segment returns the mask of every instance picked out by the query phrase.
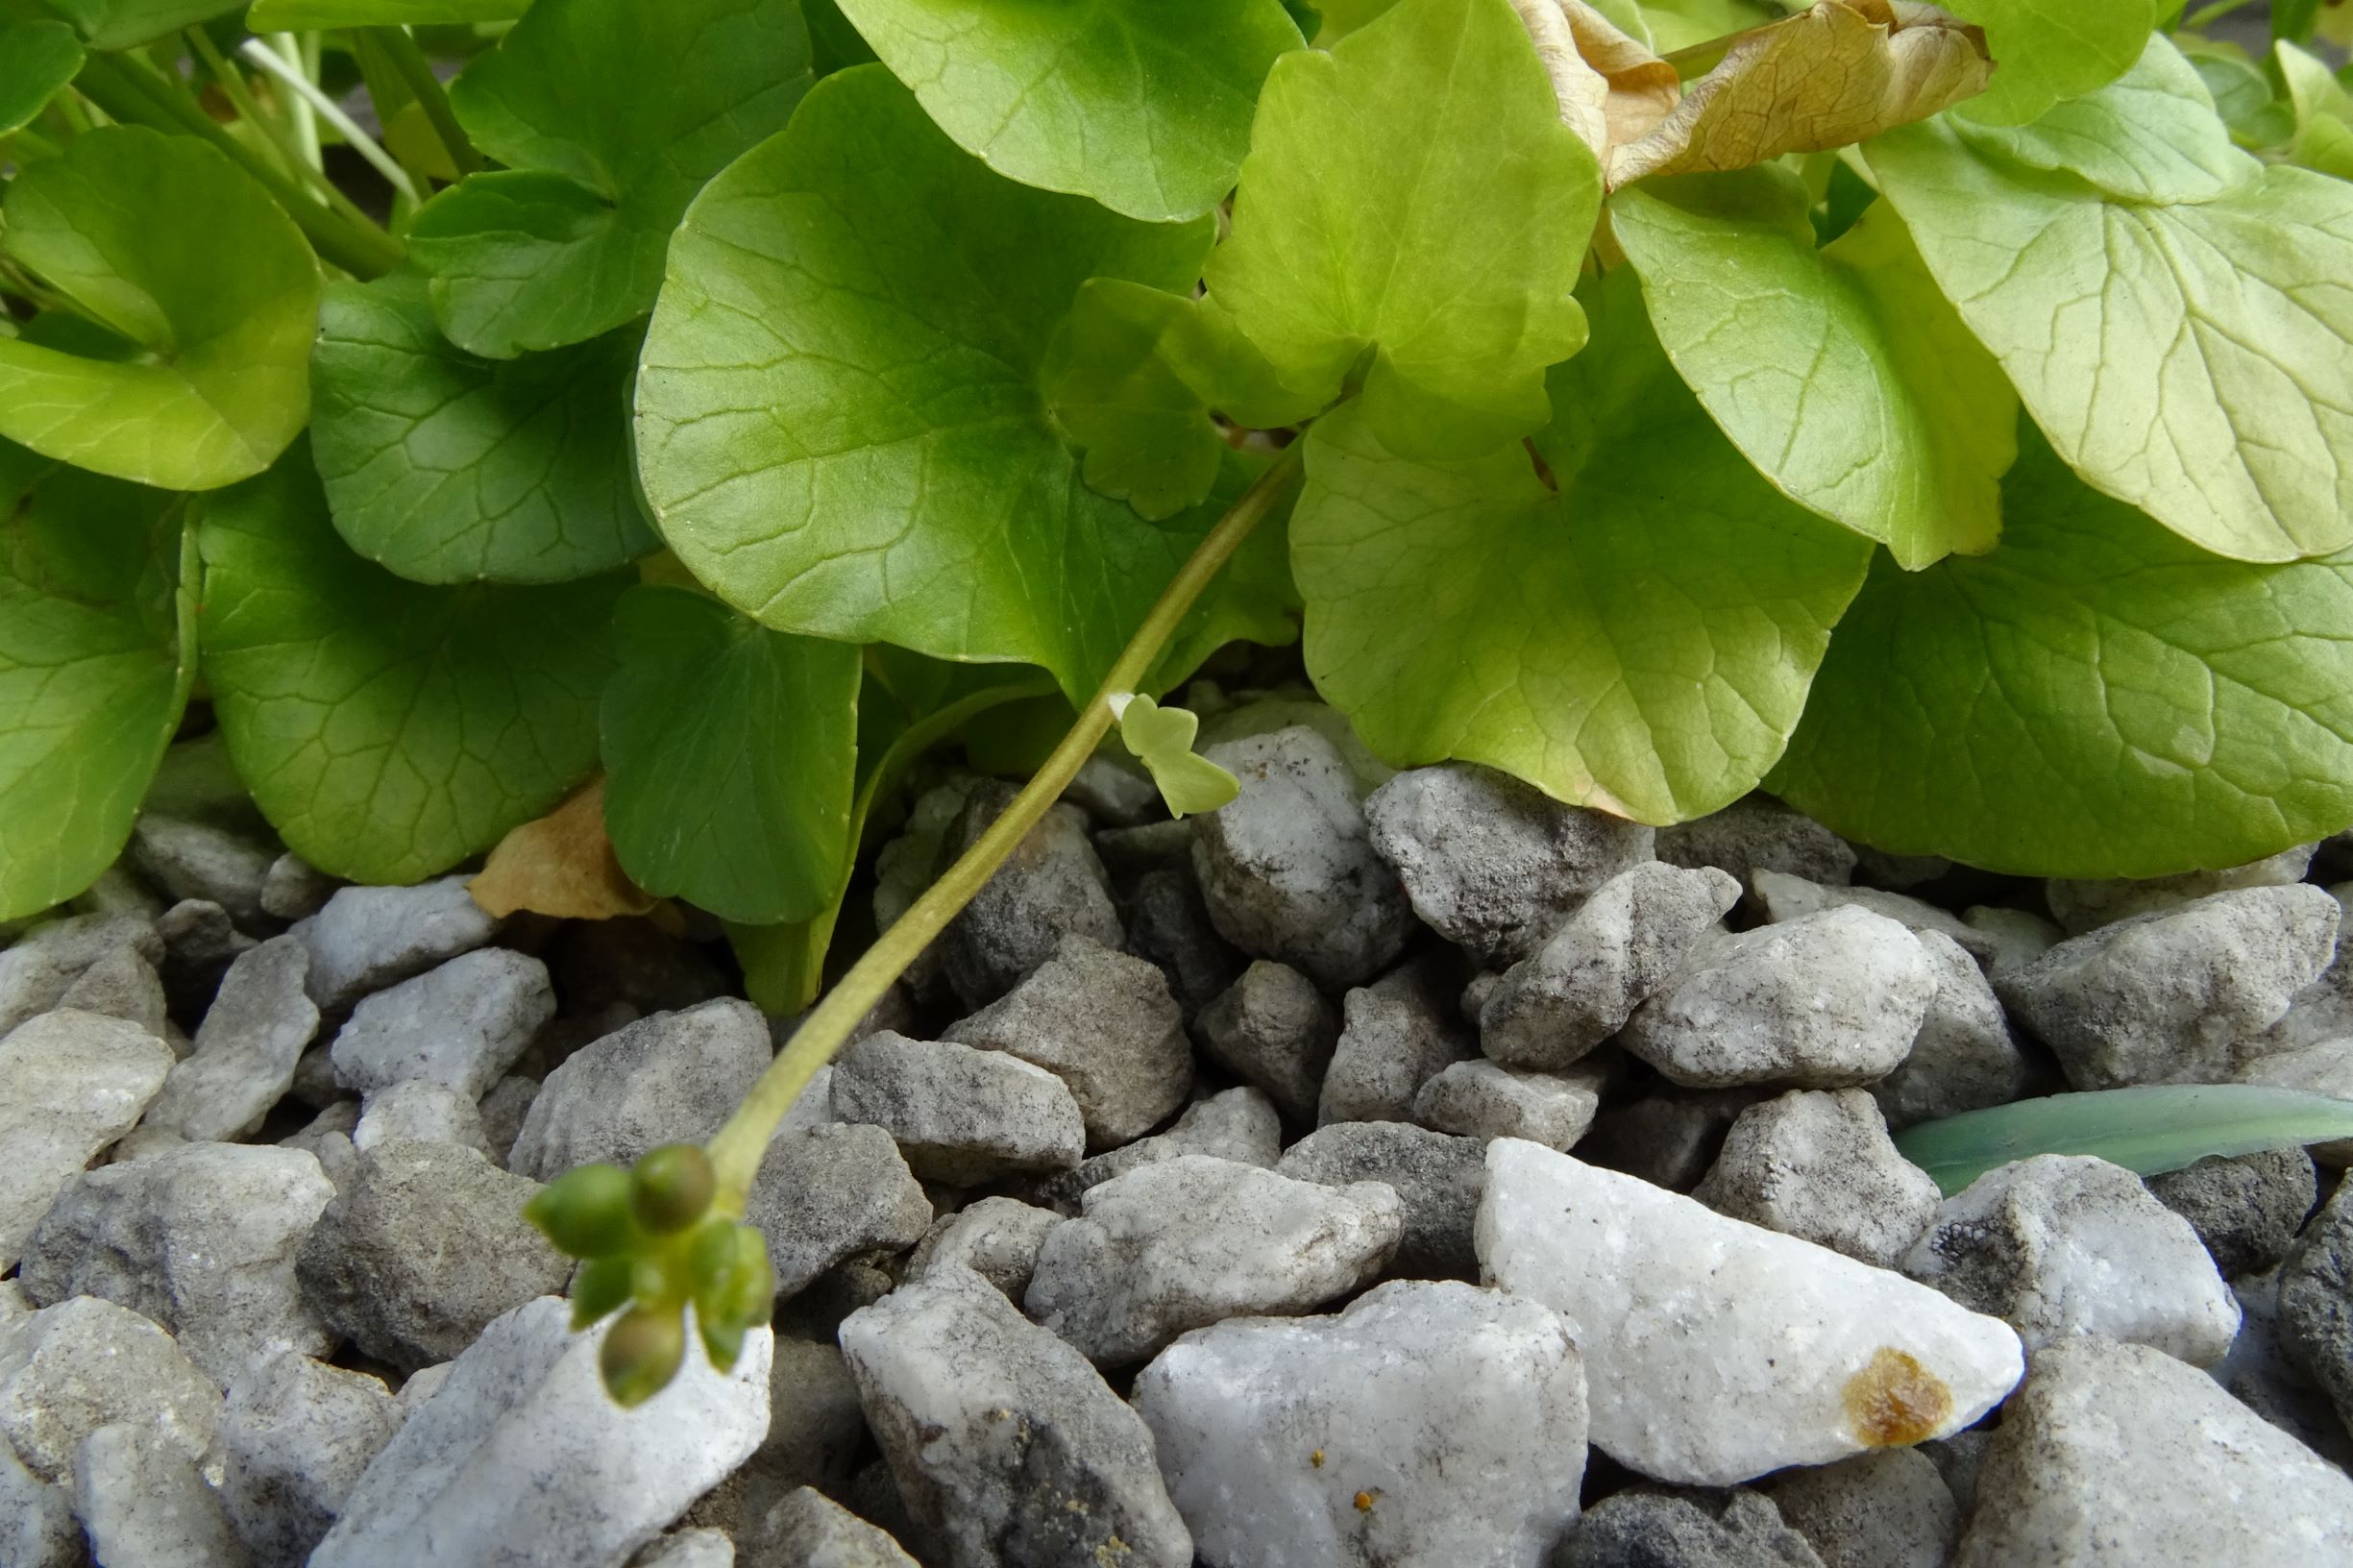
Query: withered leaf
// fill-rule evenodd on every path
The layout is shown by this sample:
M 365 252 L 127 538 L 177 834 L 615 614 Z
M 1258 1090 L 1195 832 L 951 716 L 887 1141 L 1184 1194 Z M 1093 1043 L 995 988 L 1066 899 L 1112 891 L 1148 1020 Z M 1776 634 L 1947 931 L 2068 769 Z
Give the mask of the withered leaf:
M 659 901 L 636 886 L 621 869 L 606 833 L 603 811 L 605 785 L 601 774 L 548 815 L 512 829 L 491 852 L 481 872 L 468 885 L 473 897 L 488 912 L 501 918 L 523 910 L 557 918 L 595 919 L 649 914 Z

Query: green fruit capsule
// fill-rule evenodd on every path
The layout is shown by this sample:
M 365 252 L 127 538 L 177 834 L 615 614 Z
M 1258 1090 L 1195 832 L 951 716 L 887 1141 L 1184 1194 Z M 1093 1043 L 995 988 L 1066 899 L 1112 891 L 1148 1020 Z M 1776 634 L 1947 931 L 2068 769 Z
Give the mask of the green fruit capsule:
M 600 1367 L 603 1383 L 615 1401 L 626 1409 L 640 1405 L 668 1385 L 683 1362 L 686 1344 L 683 1315 L 678 1310 L 659 1311 L 632 1308 L 608 1331 L 600 1354 Z
M 739 1358 L 748 1330 L 746 1325 L 719 1323 L 703 1319 L 698 1316 L 698 1328 L 707 1356 L 714 1368 L 722 1374 L 731 1373 Z
M 670 1235 L 685 1230 L 705 1215 L 716 1190 L 716 1179 L 707 1156 L 699 1145 L 674 1144 L 656 1148 L 638 1159 L 633 1175 L 631 1199 L 638 1222 L 653 1235 Z
M 525 1216 L 563 1252 L 577 1258 L 602 1258 L 625 1251 L 638 1239 L 631 1210 L 632 1183 L 629 1173 L 614 1165 L 600 1164 L 575 1168 L 537 1193 L 525 1207 Z
M 578 1271 L 570 1293 L 573 1305 L 571 1328 L 577 1333 L 627 1303 L 632 1295 L 633 1261 L 624 1256 L 590 1261 Z
M 706 1241 L 699 1237 L 695 1300 L 699 1322 L 738 1332 L 767 1320 L 772 1315 L 775 1282 L 764 1237 L 755 1227 L 732 1225 L 724 1237 Z M 706 1269 L 701 1255 L 706 1249 L 717 1255 Z

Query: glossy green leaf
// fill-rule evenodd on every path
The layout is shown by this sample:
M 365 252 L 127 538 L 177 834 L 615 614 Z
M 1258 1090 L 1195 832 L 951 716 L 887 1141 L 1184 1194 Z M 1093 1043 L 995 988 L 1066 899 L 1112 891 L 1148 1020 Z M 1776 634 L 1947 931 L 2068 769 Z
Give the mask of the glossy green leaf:
M 203 671 L 231 753 L 261 810 L 290 846 L 318 868 L 359 882 L 408 882 L 433 875 L 495 845 L 508 830 L 550 810 L 596 766 L 598 698 L 612 664 L 606 623 L 627 578 L 615 576 L 554 587 L 427 587 L 399 578 L 353 554 L 333 529 L 306 447 L 297 447 L 270 472 L 207 503 L 201 544 L 208 570 Z
M 2240 49 L 2188 38 L 2180 40 L 2187 59 L 2199 75 L 2237 145 L 2248 148 L 2267 148 L 2287 142 L 2294 134 L 2293 110 L 2275 96 L 2273 85 L 2262 69 Z
M 238 10 L 243 0 L 40 0 L 41 8 L 70 23 L 85 41 L 97 50 L 117 51 L 151 42 L 189 25 Z
M 641 363 L 637 404 L 640 472 L 661 531 L 686 566 L 730 602 L 777 629 L 851 641 L 888 641 L 945 659 L 1040 663 L 1077 695 L 1088 692 L 1213 518 L 1203 508 L 1156 525 L 1089 489 L 1049 418 L 1038 380 L 1041 362 L 1082 281 L 1102 276 L 1181 290 L 1196 275 L 1210 225 L 1143 226 L 1089 202 L 1004 182 L 944 138 L 888 72 L 869 65 L 821 82 L 784 135 L 752 151 L 711 184 L 681 227 Z
M 459 24 L 510 21 L 525 14 L 532 0 L 255 0 L 247 15 L 247 26 L 256 33 L 368 26 Z
M 1817 250 L 1804 184 L 1788 169 L 1761 168 L 1631 187 L 1612 198 L 1613 233 L 1642 278 L 1650 316 L 1676 367 L 1727 434 L 1783 494 L 1890 548 L 1900 564 L 1916 569 L 1951 552 L 1979 553 L 1992 547 L 1999 529 L 1998 478 L 2014 457 L 2017 400 L 2002 373 L 1935 287 L 1896 213 L 1877 203 L 1832 244 Z
M 2128 201 L 2082 181 L 2032 171 L 1932 121 L 1884 134 L 1867 148 L 1873 171 L 1906 222 L 1932 275 L 2002 366 L 2051 442 L 2085 478 L 2210 550 L 2240 558 L 2277 561 L 2337 550 L 2353 541 L 2353 185 L 2291 167 L 2271 167 L 2210 202 Z
M 926 112 L 954 141 L 1012 180 L 1042 188 L 1089 196 L 1126 215 L 1149 221 L 1185 220 L 1207 212 L 1231 190 L 1249 139 L 1253 104 L 1277 56 L 1300 46 L 1301 37 L 1277 0 L 853 0 L 840 6 L 876 53 L 915 92 Z
M 2275 45 L 2275 55 L 2293 118 L 2290 156 L 2300 165 L 2345 180 L 2353 180 L 2353 93 L 2316 57 L 2283 40 Z
M 321 287 L 315 261 L 300 232 L 261 188 L 218 152 L 192 138 L 118 125 L 73 137 L 62 154 L 21 171 L 8 188 L 0 242 L 14 260 L 142 351 L 133 359 L 85 357 L 20 338 L 0 340 L 0 435 L 77 466 L 165 489 L 208 489 L 258 473 L 291 443 L 308 416 L 307 358 Z
M 185 704 L 194 650 L 180 644 L 177 604 L 182 551 L 177 497 L 67 468 L 0 442 L 0 920 L 35 913 L 79 893 L 118 856 Z
M 84 57 L 81 42 L 72 28 L 61 22 L 36 20 L 19 22 L 0 20 L 0 135 L 15 131 L 31 123 L 41 112 L 55 93 L 72 80 L 81 68 Z
M 453 342 L 497 358 L 585 341 L 647 313 L 653 302 L 671 232 L 704 181 L 786 122 L 811 81 L 809 39 L 796 0 L 540 0 L 493 51 L 472 62 L 451 90 L 453 108 L 479 150 L 512 167 L 474 176 L 430 201 L 410 226 L 410 252 L 431 275 L 434 310 Z
M 1056 424 L 1072 445 L 1086 451 L 1085 481 L 1100 494 L 1128 502 L 1147 520 L 1166 519 L 1205 499 L 1215 482 L 1225 446 L 1205 402 L 1161 350 L 1176 314 L 1193 311 L 1190 300 L 1116 280 L 1095 280 L 1082 287 L 1067 322 L 1047 355 L 1041 379 Z
M 1572 293 L 1597 211 L 1601 178 L 1592 154 L 1563 122 L 1546 76 L 1508 0 L 1406 0 L 1331 51 L 1296 52 L 1279 62 L 1262 95 L 1232 228 L 1209 266 L 1210 294 L 1288 380 L 1332 398 L 1371 349 L 1362 381 L 1365 414 L 1384 446 L 1410 456 L 1450 456 L 1490 449 L 1538 428 L 1547 416 L 1542 371 L 1578 351 L 1586 329 Z
M 627 390 L 639 335 L 628 329 L 589 343 L 508 360 L 482 360 L 450 345 L 434 324 L 422 278 L 404 272 L 367 284 L 338 283 L 328 290 L 314 359 L 317 405 L 312 445 L 337 528 L 355 551 L 418 582 L 560 582 L 612 569 L 659 548 L 637 499 L 627 442 Z
M 1994 870 L 2084 878 L 2149 876 L 2243 864 L 2337 831 L 2353 820 L 2353 552 L 2283 566 L 2249 565 L 2210 555 L 2077 481 L 2039 439 L 2029 439 L 2004 488 L 2005 538 L 1994 553 L 1906 575 L 1882 562 L 1840 626 L 1800 731 L 1768 787 L 1843 834 L 1893 853 L 1938 854 Z
M 1872 547 L 1775 493 L 1712 424 L 1650 337 L 1630 275 L 1619 271 L 1599 303 L 1596 344 L 1553 377 L 1559 420 L 1537 438 L 1556 490 L 1517 446 L 1475 460 L 1420 465 L 1389 454 L 1354 405 L 1318 421 L 1309 435 L 1309 483 L 1291 523 L 1293 563 L 1307 604 L 1306 658 L 1311 678 L 1385 762 L 1403 767 L 1455 758 L 1497 766 L 1561 798 L 1659 824 L 1702 815 L 1745 795 L 1779 756 L 1838 617 L 1862 580 Z
M 831 899 L 847 861 L 861 657 L 856 646 L 771 632 L 699 593 L 651 586 L 633 590 L 614 618 L 620 667 L 602 697 L 607 833 L 625 871 L 648 892 L 682 897 L 731 921 L 759 924 L 806 919 Z
M 1957 1193 L 1985 1173 L 2013 1162 L 2046 1154 L 2096 1156 L 2145 1176 L 2182 1169 L 2206 1157 L 2248 1154 L 2353 1137 L 2353 1102 L 2294 1090 L 2230 1084 L 2136 1087 L 2027 1099 L 1910 1127 L 1894 1135 L 1899 1153 L 1932 1176 L 1946 1195 Z
M 1117 705 L 1121 744 L 1149 771 L 1172 818 L 1214 811 L 1235 799 L 1239 794 L 1238 781 L 1229 771 L 1193 752 L 1200 719 L 1185 708 L 1163 708 L 1149 696 L 1134 693 Z
M 2089 93 L 2131 69 L 2156 23 L 2156 0 L 1951 0 L 1944 9 L 1985 29 L 1988 48 L 1998 66 L 1991 88 L 1958 111 L 1990 124 L 2020 124 L 2034 119 L 2056 102 Z

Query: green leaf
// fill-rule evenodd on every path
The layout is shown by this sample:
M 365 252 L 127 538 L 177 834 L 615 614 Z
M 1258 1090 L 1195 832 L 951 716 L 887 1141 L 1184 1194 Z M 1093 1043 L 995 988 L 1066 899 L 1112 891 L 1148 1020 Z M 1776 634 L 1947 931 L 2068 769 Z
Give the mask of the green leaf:
M 39 0 L 44 9 L 72 24 L 83 39 L 96 50 L 116 51 L 145 44 L 188 26 L 239 9 L 240 0 Z
M 2237 48 L 2186 37 L 2179 40 L 2187 58 L 2199 76 L 2237 145 L 2248 148 L 2269 148 L 2289 141 L 2294 134 L 2294 110 L 2275 97 L 2273 85 L 2261 68 Z
M 473 61 L 452 88 L 452 107 L 479 150 L 513 167 L 472 177 L 428 203 L 410 227 L 410 252 L 432 276 L 433 308 L 453 342 L 497 358 L 585 341 L 647 313 L 654 301 L 670 233 L 704 181 L 786 122 L 811 81 L 809 38 L 795 0 L 673 0 L 655 8 L 631 0 L 540 0 L 492 52 Z
M 510 21 L 525 14 L 532 0 L 255 0 L 246 17 L 248 29 L 257 33 L 369 26 L 463 24 Z
M 2235 145 L 2200 72 L 2167 37 L 2152 34 L 2129 73 L 2089 96 L 2057 105 L 2031 123 L 2018 126 L 1986 125 L 1957 118 L 1951 127 L 1970 145 L 2032 168 L 2077 176 L 2115 198 L 2132 203 L 2207 202 L 2243 184 L 2256 172 L 2257 164 Z
M 118 856 L 186 703 L 195 650 L 180 643 L 176 601 L 182 560 L 177 497 L 66 468 L 0 442 L 0 921 L 32 914 L 79 893 Z
M 1988 48 L 1998 67 L 1990 89 L 1959 111 L 1988 124 L 2021 124 L 2035 118 L 2054 103 L 2093 91 L 2123 74 L 2137 61 L 2156 21 L 2156 0 L 1951 0 L 1944 9 L 1985 29 Z
M 639 334 L 625 330 L 590 343 L 509 360 L 484 361 L 453 347 L 435 328 L 422 278 L 403 272 L 367 284 L 338 283 L 327 290 L 314 362 L 318 397 L 312 447 L 338 529 L 353 549 L 404 576 L 420 581 L 563 581 L 612 569 L 659 548 L 640 507 L 628 453 L 626 394 Z
M 62 153 L 18 173 L 1 208 L 8 255 L 142 352 L 134 359 L 86 358 L 21 339 L 0 339 L 0 436 L 83 468 L 167 489 L 211 489 L 258 473 L 293 441 L 308 415 L 307 359 L 320 288 L 316 263 L 299 230 L 266 194 L 222 154 L 192 138 L 118 125 L 74 136 Z
M 1895 212 L 1875 203 L 1835 242 L 1817 250 L 1807 189 L 1791 170 L 1762 167 L 1734 174 L 1698 176 L 1624 190 L 1612 199 L 1613 233 L 1641 276 L 1651 319 L 1676 367 L 1724 430 L 1766 478 L 1790 498 L 1890 548 L 1900 564 L 1916 569 L 1953 551 L 1976 554 L 1992 548 L 1999 529 L 1998 478 L 2014 456 L 2017 400 L 2002 373 L 1938 291 Z
M 1287 380 L 1331 401 L 1369 350 L 1376 351 L 1362 380 L 1365 413 L 1383 445 L 1409 456 L 1450 456 L 1490 449 L 1538 428 L 1547 416 L 1542 371 L 1579 350 L 1586 328 L 1572 293 L 1598 208 L 1601 180 L 1593 156 L 1561 119 L 1552 87 L 1508 0 L 1406 0 L 1329 52 L 1295 52 L 1277 64 L 1262 95 L 1230 235 L 1209 264 L 1210 293 Z
M 625 597 L 613 622 L 620 667 L 602 697 L 607 833 L 625 871 L 648 892 L 683 897 L 727 920 L 758 925 L 808 919 L 831 899 L 846 866 L 855 749 L 861 652 L 852 645 L 790 636 L 765 629 L 702 595 L 650 585 Z
M 1240 789 L 1235 774 L 1192 751 L 1199 722 L 1197 715 L 1184 708 L 1162 708 L 1151 697 L 1135 693 L 1117 705 L 1121 744 L 1148 769 L 1173 818 L 1215 811 L 1238 797 Z
M 1072 445 L 1086 451 L 1085 480 L 1100 494 L 1128 502 L 1147 520 L 1163 520 L 1203 501 L 1216 480 L 1225 445 L 1205 403 L 1161 350 L 1179 315 L 1193 313 L 1192 301 L 1118 280 L 1093 280 L 1081 288 L 1070 316 L 1049 351 L 1041 378 L 1055 422 Z
M 1042 357 L 1081 282 L 1102 276 L 1180 290 L 1195 278 L 1211 227 L 1140 225 L 1084 200 L 1009 184 L 953 146 L 886 71 L 869 65 L 836 73 L 815 87 L 786 133 L 749 153 L 706 187 L 672 245 L 670 270 L 641 360 L 637 405 L 640 471 L 661 532 L 697 578 L 775 629 L 858 642 L 890 641 L 944 659 L 1039 663 L 1079 696 L 1091 689 L 1214 517 L 1189 512 L 1156 527 L 1083 485 L 1077 462 L 1052 429 L 1038 380 Z
M 611 664 L 606 624 L 627 578 L 616 576 L 553 587 L 426 587 L 395 576 L 353 554 L 334 531 L 306 447 L 297 448 L 267 474 L 211 501 L 204 510 L 201 546 L 208 570 L 203 671 L 232 755 L 263 813 L 296 853 L 331 873 L 366 883 L 410 882 L 433 875 L 495 845 L 508 830 L 550 810 L 596 766 L 598 698 Z
M 2086 479 L 2210 550 L 2240 558 L 2277 561 L 2336 550 L 2353 541 L 2353 293 L 2341 285 L 2353 271 L 2353 185 L 2298 169 L 2272 166 L 2214 201 L 2154 205 L 2119 198 L 2084 182 L 2028 170 L 1932 121 L 1884 134 L 1867 148 L 1871 165 L 1943 290 L 2001 364 L 2051 443 Z
M 1967 1113 L 1896 1133 L 1898 1152 L 1929 1174 L 1949 1197 L 2002 1164 L 2046 1153 L 2099 1157 L 2145 1176 L 2178 1170 L 2211 1156 L 2236 1156 L 2353 1137 L 2353 1102 L 2300 1091 L 2235 1085 L 2149 1086 L 2051 1095 Z
M 2293 124 L 2290 156 L 2299 164 L 2341 179 L 2353 180 L 2353 93 L 2331 73 L 2324 62 L 2284 39 L 2274 45 L 2276 61 L 2287 89 Z
M 1713 426 L 1650 337 L 1630 275 L 1620 270 L 1596 301 L 1597 343 L 1553 377 L 1559 420 L 1536 440 L 1558 488 L 1555 493 L 1516 447 L 1476 460 L 1417 464 L 1389 454 L 1354 405 L 1319 420 L 1309 434 L 1309 485 L 1291 523 L 1294 568 L 1307 601 L 1306 663 L 1315 683 L 1385 762 L 1403 767 L 1457 758 L 1500 767 L 1560 798 L 1658 824 L 1699 816 L 1745 795 L 1780 754 L 1838 617 L 1862 581 L 1872 547 L 1777 495 Z
M 1757 0 L 1648 0 L 1640 6 L 1654 49 L 1662 53 L 1678 51 L 1729 36 L 1774 21 L 1779 12 Z
M 1277 0 L 841 0 L 842 10 L 950 138 L 1012 180 L 1042 188 L 1089 196 L 1125 215 L 1149 221 L 1186 220 L 1209 211 L 1231 190 L 1249 138 L 1253 104 L 1275 58 L 1301 45 L 1301 37 Z
M 1768 787 L 1843 834 L 1893 853 L 1937 854 L 1993 870 L 2080 878 L 2141 877 L 2240 865 L 2337 831 L 2353 820 L 2353 552 L 2284 566 L 2247 565 L 2208 554 L 2080 483 L 2031 432 L 2004 488 L 2005 538 L 1994 553 L 1906 575 L 1881 562 L 1838 631 L 1800 730 Z
M 76 33 L 62 22 L 39 21 L 0 22 L 0 134 L 12 133 L 29 124 L 39 114 L 56 92 L 71 81 L 81 68 L 84 53 Z

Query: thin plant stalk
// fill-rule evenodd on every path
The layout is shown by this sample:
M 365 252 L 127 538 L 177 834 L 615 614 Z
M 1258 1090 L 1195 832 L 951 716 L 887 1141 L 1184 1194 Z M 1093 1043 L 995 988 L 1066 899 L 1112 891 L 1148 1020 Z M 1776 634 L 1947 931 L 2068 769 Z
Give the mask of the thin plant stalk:
M 263 68 L 290 86 L 295 77 L 308 82 L 299 39 L 292 34 L 277 34 L 264 38 L 248 38 L 239 51 L 251 60 L 257 52 L 268 56 L 274 64 Z M 303 160 L 311 168 L 323 168 L 322 151 L 313 110 L 314 100 L 298 90 L 289 103 L 289 128 Z
M 751 1181 L 774 1128 L 816 1072 L 836 1055 L 859 1022 L 905 969 L 970 901 L 1061 796 L 1115 723 L 1115 707 L 1143 682 L 1196 600 L 1260 522 L 1274 510 L 1301 472 L 1303 443 L 1294 442 L 1226 512 L 1170 581 L 1063 740 L 1011 803 L 973 845 L 868 950 L 809 1015 L 707 1148 L 720 1185 L 715 1206 L 723 1213 L 740 1218 Z
M 410 32 L 401 25 L 366 29 L 366 36 L 374 41 L 417 101 L 449 156 L 453 167 L 461 177 L 480 169 L 484 162 L 456 117 L 441 82 Z
M 291 66 L 258 39 L 249 39 L 239 46 L 240 55 L 282 83 L 307 110 L 328 123 L 404 198 L 413 204 L 423 199 L 405 170 L 302 71 Z M 308 131 L 307 146 L 316 148 L 316 127 L 304 120 L 297 125 Z

